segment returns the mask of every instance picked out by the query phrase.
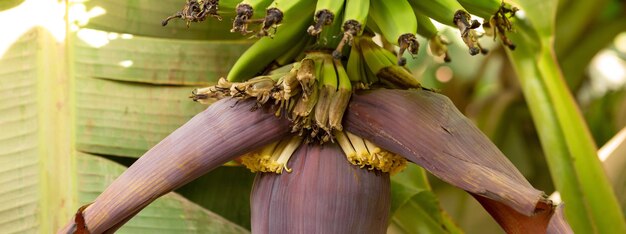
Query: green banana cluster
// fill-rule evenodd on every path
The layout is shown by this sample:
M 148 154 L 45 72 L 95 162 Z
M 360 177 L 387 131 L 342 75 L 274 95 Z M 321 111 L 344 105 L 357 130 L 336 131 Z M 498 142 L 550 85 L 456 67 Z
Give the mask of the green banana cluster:
M 253 37 L 260 38 L 241 58 L 234 66 L 228 75 L 228 81 L 243 81 L 264 73 L 278 66 L 282 66 L 301 58 L 306 50 L 332 50 L 333 57 L 337 59 L 349 57 L 350 51 L 345 45 L 353 46 L 355 37 L 375 33 L 381 35 L 383 42 L 388 42 L 392 49 L 397 50 L 394 63 L 401 66 L 407 62 L 404 56 L 405 50 L 412 56 L 418 53 L 419 44 L 417 34 L 428 40 L 430 50 L 433 55 L 443 57 L 446 62 L 452 61 L 447 52 L 447 41 L 443 38 L 431 21 L 432 20 L 457 28 L 471 55 L 488 52 L 479 42 L 480 35 L 474 30 L 482 24 L 471 17 L 470 12 L 487 19 L 483 24 L 487 35 L 498 36 L 508 48 L 514 49 L 515 45 L 505 34 L 513 30 L 512 24 L 517 8 L 501 0 L 433 0 L 429 1 L 415 0 L 239 0 L 186 0 L 183 10 L 167 18 L 163 24 L 174 18 L 181 18 L 188 23 L 202 21 L 210 16 L 221 19 L 220 13 L 234 11 L 231 31 L 243 34 L 255 32 Z M 258 29 L 251 28 L 251 24 L 258 24 Z M 265 16 L 253 17 L 264 13 Z
M 233 66 L 226 77 L 221 79 L 213 86 L 194 90 L 191 96 L 193 100 L 203 103 L 211 103 L 211 99 L 230 97 L 241 99 L 256 98 L 259 108 L 269 105 L 274 107 L 276 115 L 292 121 L 292 131 L 297 133 L 307 142 L 315 141 L 320 142 L 335 141 L 337 133 L 342 131 L 342 117 L 353 92 L 360 89 L 390 88 L 397 89 L 422 88 L 418 80 L 403 66 L 406 62 L 404 51 L 412 56 L 418 53 L 418 35 L 428 40 L 431 55 L 442 57 L 448 63 L 451 59 L 447 51 L 448 43 L 441 35 L 432 20 L 457 28 L 471 55 L 488 52 L 479 44 L 479 36 L 475 29 L 481 25 L 470 13 L 477 14 L 490 20 L 484 24 L 491 34 L 497 34 L 510 49 L 515 48 L 504 33 L 512 30 L 511 21 L 517 8 L 497 0 L 481 0 L 476 2 L 468 0 L 316 0 L 187 0 L 182 11 L 167 19 L 180 18 L 188 22 L 199 22 L 210 16 L 218 18 L 220 13 L 229 12 L 234 16 L 231 32 L 246 34 L 253 32 L 257 40 L 239 59 Z M 276 150 L 262 153 L 263 157 L 280 158 Z M 384 48 L 374 41 L 374 35 L 379 35 Z M 374 162 L 377 155 L 369 153 L 368 160 Z M 262 170 L 283 170 L 275 165 Z

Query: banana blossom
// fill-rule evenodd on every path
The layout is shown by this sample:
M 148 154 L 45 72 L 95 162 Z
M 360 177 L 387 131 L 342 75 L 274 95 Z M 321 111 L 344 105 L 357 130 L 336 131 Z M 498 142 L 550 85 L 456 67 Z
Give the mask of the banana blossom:
M 344 117 L 344 126 L 346 130 L 369 140 L 387 150 L 403 156 L 408 160 L 421 166 L 443 180 L 468 192 L 476 198 L 480 203 L 508 233 L 573 233 L 563 216 L 562 207 L 553 205 L 542 191 L 534 189 L 515 167 L 485 135 L 457 110 L 447 97 L 427 90 L 390 90 L 381 89 L 354 94 Z M 215 103 L 197 115 L 143 155 L 105 190 L 93 203 L 80 212 L 80 224 L 73 219 L 58 233 L 112 233 L 157 198 L 241 155 L 291 135 L 288 120 L 276 118 L 267 108 L 249 112 L 256 102 L 224 99 Z M 390 181 L 388 173 L 363 169 L 349 163 L 337 145 L 328 142 L 324 145 L 302 144 L 289 162 L 292 173 L 258 173 L 251 196 L 253 233 L 385 233 L 388 223 L 390 204 Z

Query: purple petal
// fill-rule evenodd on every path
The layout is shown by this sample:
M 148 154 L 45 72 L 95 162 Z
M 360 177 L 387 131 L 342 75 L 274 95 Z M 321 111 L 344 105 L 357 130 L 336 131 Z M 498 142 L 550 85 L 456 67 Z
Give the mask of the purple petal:
M 251 196 L 252 210 L 252 232 L 261 234 L 270 233 L 386 233 L 390 204 L 390 185 L 389 174 L 371 171 L 349 164 L 344 155 L 337 145 L 329 143 L 322 146 L 310 144 L 301 146 L 294 154 L 289 164 L 294 172 L 281 174 L 261 173 L 257 175 Z
M 515 167 L 491 141 L 469 120 L 461 114 L 447 97 L 433 92 L 422 90 L 377 90 L 353 96 L 345 118 L 345 129 L 370 140 L 381 147 L 404 156 L 411 161 L 420 165 L 441 179 L 474 194 L 499 202 L 526 216 L 536 215 L 540 212 L 552 213 L 552 209 L 540 209 L 540 203 L 545 203 L 544 193 L 533 188 Z
M 159 197 L 183 185 L 234 158 L 285 136 L 289 130 L 287 120 L 276 118 L 273 114 L 260 110 L 250 112 L 251 106 L 256 105 L 254 101 L 241 102 L 235 106 L 235 100 L 228 99 L 216 102 L 204 111 L 194 117 L 155 146 L 141 157 L 108 187 L 84 212 L 87 226 L 92 233 L 100 233 L 113 231 L 154 200 Z

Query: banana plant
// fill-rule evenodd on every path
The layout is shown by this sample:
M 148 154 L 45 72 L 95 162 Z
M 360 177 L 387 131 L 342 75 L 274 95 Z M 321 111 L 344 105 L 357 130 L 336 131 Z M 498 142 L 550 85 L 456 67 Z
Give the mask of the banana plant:
M 386 230 L 390 203 L 389 176 L 400 169 L 408 160 L 421 165 L 440 178 L 471 193 L 507 231 L 534 231 L 567 232 L 569 227 L 561 215 L 561 209 L 555 207 L 537 190 L 533 188 L 493 144 L 443 96 L 421 86 L 398 62 L 394 55 L 372 42 L 369 34 L 354 39 L 353 45 L 362 66 L 345 67 L 328 52 L 304 52 L 304 58 L 285 68 L 278 68 L 264 76 L 221 79 L 215 85 L 194 90 L 192 99 L 209 104 L 211 99 L 219 99 L 147 152 L 90 204 L 80 209 L 76 215 L 77 219 L 69 223 L 62 231 L 112 232 L 118 229 L 138 212 L 160 196 L 241 155 L 241 161 L 251 170 L 259 172 L 252 193 L 252 231 L 263 233 L 286 232 L 342 232 L 357 230 L 381 233 Z M 330 110 L 328 106 L 345 100 L 335 100 L 333 93 L 324 90 L 337 91 L 339 82 L 356 81 L 357 87 L 381 85 L 397 90 L 374 90 L 354 95 L 348 106 L 336 104 L 339 108 Z M 261 70 L 252 58 L 266 56 L 268 49 L 279 46 L 261 41 L 247 51 L 234 67 L 238 70 L 248 68 L 247 74 L 256 74 Z M 261 32 L 267 31 L 266 26 L 277 22 L 269 9 Z M 387 7 L 370 6 L 373 15 L 389 14 Z M 286 21 L 274 36 L 291 31 Z M 412 8 L 407 4 L 401 9 L 413 16 Z M 366 74 L 362 76 L 349 78 L 346 74 Z M 340 27 L 342 22 L 336 21 L 331 27 Z M 332 118 L 345 120 L 334 124 Z M 345 69 L 358 69 L 348 73 Z M 339 145 L 333 144 L 335 138 Z
M 38 204 L 46 215 L 61 207 L 65 212 L 83 203 L 70 220 L 68 212 L 52 221 L 41 218 L 37 221 L 47 233 L 69 220 L 59 233 L 96 233 L 120 231 L 144 231 L 148 224 L 162 231 L 196 228 L 206 222 L 206 232 L 242 233 L 248 231 L 171 192 L 224 164 L 242 164 L 257 174 L 251 190 L 251 231 L 262 233 L 307 232 L 385 232 L 391 218 L 391 230 L 408 232 L 461 233 L 438 204 L 421 168 L 413 167 L 394 177 L 408 162 L 416 163 L 439 178 L 470 193 L 507 232 L 571 232 L 562 205 L 552 204 L 541 191 L 535 189 L 489 139 L 444 96 L 424 87 L 404 66 L 403 50 L 417 54 L 417 34 L 427 34 L 441 55 L 446 55 L 445 47 L 428 18 L 439 19 L 458 29 L 471 54 L 488 53 L 478 42 L 475 28 L 480 25 L 469 13 L 487 18 L 485 25 L 507 48 L 522 81 L 542 81 L 546 89 L 531 90 L 533 82 L 524 83 L 523 89 L 531 101 L 532 114 L 548 130 L 540 132 L 557 187 L 563 191 L 568 218 L 577 232 L 624 232 L 622 211 L 610 209 L 603 221 L 599 201 L 618 204 L 594 156 L 595 148 L 562 83 L 548 79 L 559 75 L 558 68 L 550 53 L 553 30 L 530 9 L 556 9 L 550 1 L 541 5 L 507 4 L 497 1 L 437 1 L 431 5 L 419 5 L 417 1 L 346 1 L 283 1 L 188 0 L 183 4 L 172 0 L 158 6 L 119 1 L 88 1 L 83 7 L 104 10 L 105 16 L 92 18 L 79 32 L 67 31 L 65 54 L 53 55 L 67 62 L 62 68 L 43 66 L 53 60 L 52 51 L 61 50 L 41 29 L 37 34 L 35 60 L 43 62 L 36 70 L 39 95 L 49 83 L 54 97 L 38 104 L 37 117 L 42 129 L 33 131 L 40 144 L 55 132 L 76 133 L 76 139 L 64 135 L 67 142 L 50 150 L 64 156 L 69 165 L 43 157 L 49 150 L 40 145 L 30 158 L 45 158 L 34 163 L 63 173 L 39 182 L 44 191 L 52 191 L 49 181 L 63 181 L 55 193 Z M 152 207 L 173 207 L 174 213 L 155 212 L 158 217 L 191 223 L 164 225 L 133 216 L 154 217 Z M 210 42 L 183 39 L 241 39 L 240 35 L 227 32 L 252 33 L 261 38 L 243 53 L 250 41 Z M 141 157 L 122 173 L 123 168 L 92 153 L 131 164 L 117 157 Z M 382 43 L 401 47 L 395 55 L 372 40 L 373 32 L 382 35 Z M 177 98 L 197 86 L 209 86 L 192 90 L 191 100 L 210 105 L 205 111 L 200 105 Z M 420 226 L 408 224 L 407 216 L 414 213 L 424 219 Z M 42 77 L 52 72 L 62 86 Z M 253 15 L 265 8 L 265 18 L 251 19 Z M 554 103 L 544 112 L 539 100 Z M 76 109 L 62 108 L 64 103 L 76 103 Z M 163 28 L 148 23 L 162 21 Z M 562 178 L 557 169 L 570 173 Z M 520 30 L 511 34 L 512 23 Z M 598 184 L 592 184 L 590 178 L 600 179 Z M 354 7 L 359 11 L 349 12 L 346 7 Z M 89 40 L 98 34 L 101 41 Z M 566 160 L 571 153 L 577 160 Z M 68 91 L 74 99 L 65 99 Z M 595 188 L 600 194 L 588 194 Z M 563 138 L 552 141 L 554 134 Z M 10 205 L 10 212 L 20 212 Z M 524 14 L 515 16 L 520 8 Z

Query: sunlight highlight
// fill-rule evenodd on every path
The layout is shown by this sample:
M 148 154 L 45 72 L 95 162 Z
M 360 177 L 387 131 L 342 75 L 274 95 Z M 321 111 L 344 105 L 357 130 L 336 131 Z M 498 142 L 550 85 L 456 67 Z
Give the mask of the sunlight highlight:
M 94 17 L 100 16 L 106 14 L 106 10 L 100 6 L 96 6 L 89 10 L 87 10 L 85 5 L 81 3 L 72 3 L 69 9 L 69 20 L 74 24 L 72 28 L 77 28 L 88 24 L 90 19 Z
M 626 63 L 620 59 L 615 51 L 606 50 L 599 53 L 592 61 L 591 67 L 592 74 L 596 74 L 591 79 L 593 89 L 598 92 L 603 93 L 607 91 L 618 89 L 626 85 Z
M 133 61 L 131 60 L 125 60 L 118 63 L 118 65 L 119 65 L 126 68 L 131 67 L 133 65 Z
M 77 37 L 82 41 L 95 48 L 100 48 L 110 43 L 110 41 L 119 39 L 126 40 L 134 38 L 132 34 L 123 34 L 90 29 L 83 28 L 77 31 Z
M 34 27 L 39 26 L 48 30 L 59 43 L 65 39 L 65 22 L 64 18 L 65 14 L 65 2 L 29 0 L 25 0 L 22 4 L 14 8 L 4 11 L 0 13 L 0 22 L 12 22 L 2 27 L 2 35 L 0 38 L 0 56 L 3 56 L 7 49 L 19 38 L 25 33 Z

